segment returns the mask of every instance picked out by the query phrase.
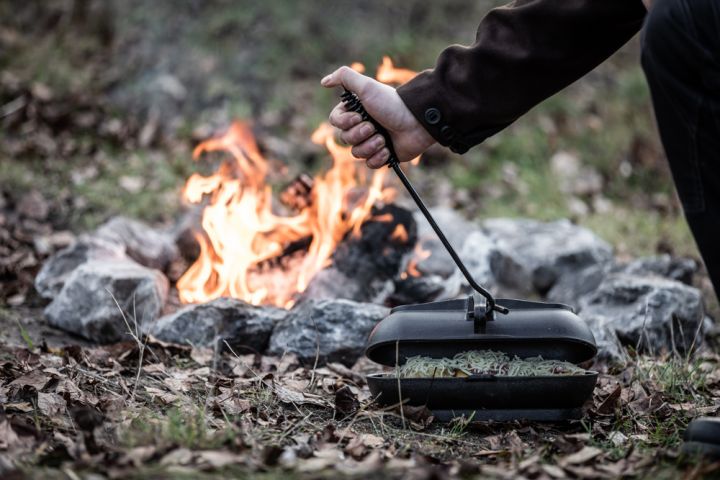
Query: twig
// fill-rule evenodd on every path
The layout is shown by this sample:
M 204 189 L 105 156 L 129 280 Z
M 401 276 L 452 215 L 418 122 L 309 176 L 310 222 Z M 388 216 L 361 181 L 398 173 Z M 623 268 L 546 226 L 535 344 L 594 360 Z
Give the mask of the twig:
M 320 344 L 319 331 L 313 315 L 311 313 L 310 317 L 313 324 L 316 336 L 316 352 L 313 366 L 311 372 L 311 378 L 307 388 L 312 392 L 315 387 L 315 379 L 316 369 L 319 361 L 320 349 Z
M 689 349 L 686 356 L 686 363 L 689 363 L 690 357 L 690 356 L 693 352 L 695 349 L 697 340 L 702 329 L 705 319 L 703 316 L 698 323 L 698 326 L 696 330 L 694 335 L 693 340 Z
M 110 290 L 106 288 L 106 290 L 111 296 L 121 314 L 122 317 L 131 336 L 137 344 L 139 352 L 138 366 L 132 391 L 130 401 L 134 402 L 137 389 L 142 370 L 142 366 L 147 339 L 146 342 L 142 342 L 139 337 L 139 330 L 136 313 L 135 304 L 135 294 L 133 294 L 133 321 L 135 325 L 135 334 L 129 323 L 124 312 L 116 298 Z
M 646 298 L 645 313 L 643 321 L 643 322 L 638 341 L 636 345 L 636 352 L 640 352 L 640 348 L 642 343 L 643 336 L 645 335 L 647 339 L 646 329 L 646 325 L 648 314 L 649 306 L 649 302 Z M 648 347 L 650 345 L 649 341 L 648 343 Z
M 399 339 L 396 342 L 396 360 L 395 364 L 396 368 L 396 373 L 398 392 L 398 397 L 403 428 L 406 429 L 406 424 L 404 415 L 404 411 L 401 390 L 400 368 L 399 363 Z

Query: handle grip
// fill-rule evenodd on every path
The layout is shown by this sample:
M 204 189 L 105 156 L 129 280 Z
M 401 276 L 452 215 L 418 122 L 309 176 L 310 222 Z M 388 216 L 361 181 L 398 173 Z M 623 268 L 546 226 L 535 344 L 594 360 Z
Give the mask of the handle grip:
M 387 164 L 393 169 L 413 199 L 467 281 L 470 286 L 487 300 L 484 318 L 473 318 L 476 322 L 494 319 L 494 312 L 505 314 L 509 312 L 507 308 L 497 304 L 492 294 L 476 282 L 438 225 L 420 197 L 400 167 L 398 158 L 393 145 L 389 132 L 373 118 L 366 111 L 357 95 L 345 89 L 341 98 L 347 110 L 360 114 L 363 120 L 372 123 L 378 133 L 382 135 L 385 141 L 385 145 L 389 152 Z

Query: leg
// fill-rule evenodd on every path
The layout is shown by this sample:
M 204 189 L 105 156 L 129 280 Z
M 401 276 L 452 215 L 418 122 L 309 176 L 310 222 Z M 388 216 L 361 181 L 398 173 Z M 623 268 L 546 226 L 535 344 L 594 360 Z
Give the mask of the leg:
M 655 0 L 644 27 L 642 42 L 642 63 L 650 88 L 660 134 L 686 217 L 704 261 L 716 293 L 720 296 L 720 3 L 716 0 Z

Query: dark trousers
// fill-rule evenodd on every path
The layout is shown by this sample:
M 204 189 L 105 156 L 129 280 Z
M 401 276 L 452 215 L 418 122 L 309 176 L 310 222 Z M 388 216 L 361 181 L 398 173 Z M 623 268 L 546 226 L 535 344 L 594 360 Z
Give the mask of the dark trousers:
M 700 251 L 717 295 L 720 295 L 720 0 L 656 0 L 647 18 L 642 36 L 642 63 L 650 88 L 660 134 L 686 218 Z

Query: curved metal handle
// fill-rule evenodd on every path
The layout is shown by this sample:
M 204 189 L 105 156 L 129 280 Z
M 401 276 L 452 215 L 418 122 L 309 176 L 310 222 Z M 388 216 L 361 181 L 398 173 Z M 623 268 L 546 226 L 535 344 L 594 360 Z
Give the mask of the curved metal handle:
M 356 95 L 346 89 L 341 98 L 347 109 L 360 114 L 364 120 L 372 123 L 378 133 L 383 136 L 390 155 L 387 163 L 395 172 L 415 202 L 453 260 L 471 287 L 486 299 L 486 320 L 492 320 L 494 311 L 504 314 L 510 312 L 507 308 L 497 304 L 492 294 L 476 282 L 438 225 L 420 197 L 400 167 L 398 158 L 393 145 L 389 132 L 373 118 L 369 115 Z

